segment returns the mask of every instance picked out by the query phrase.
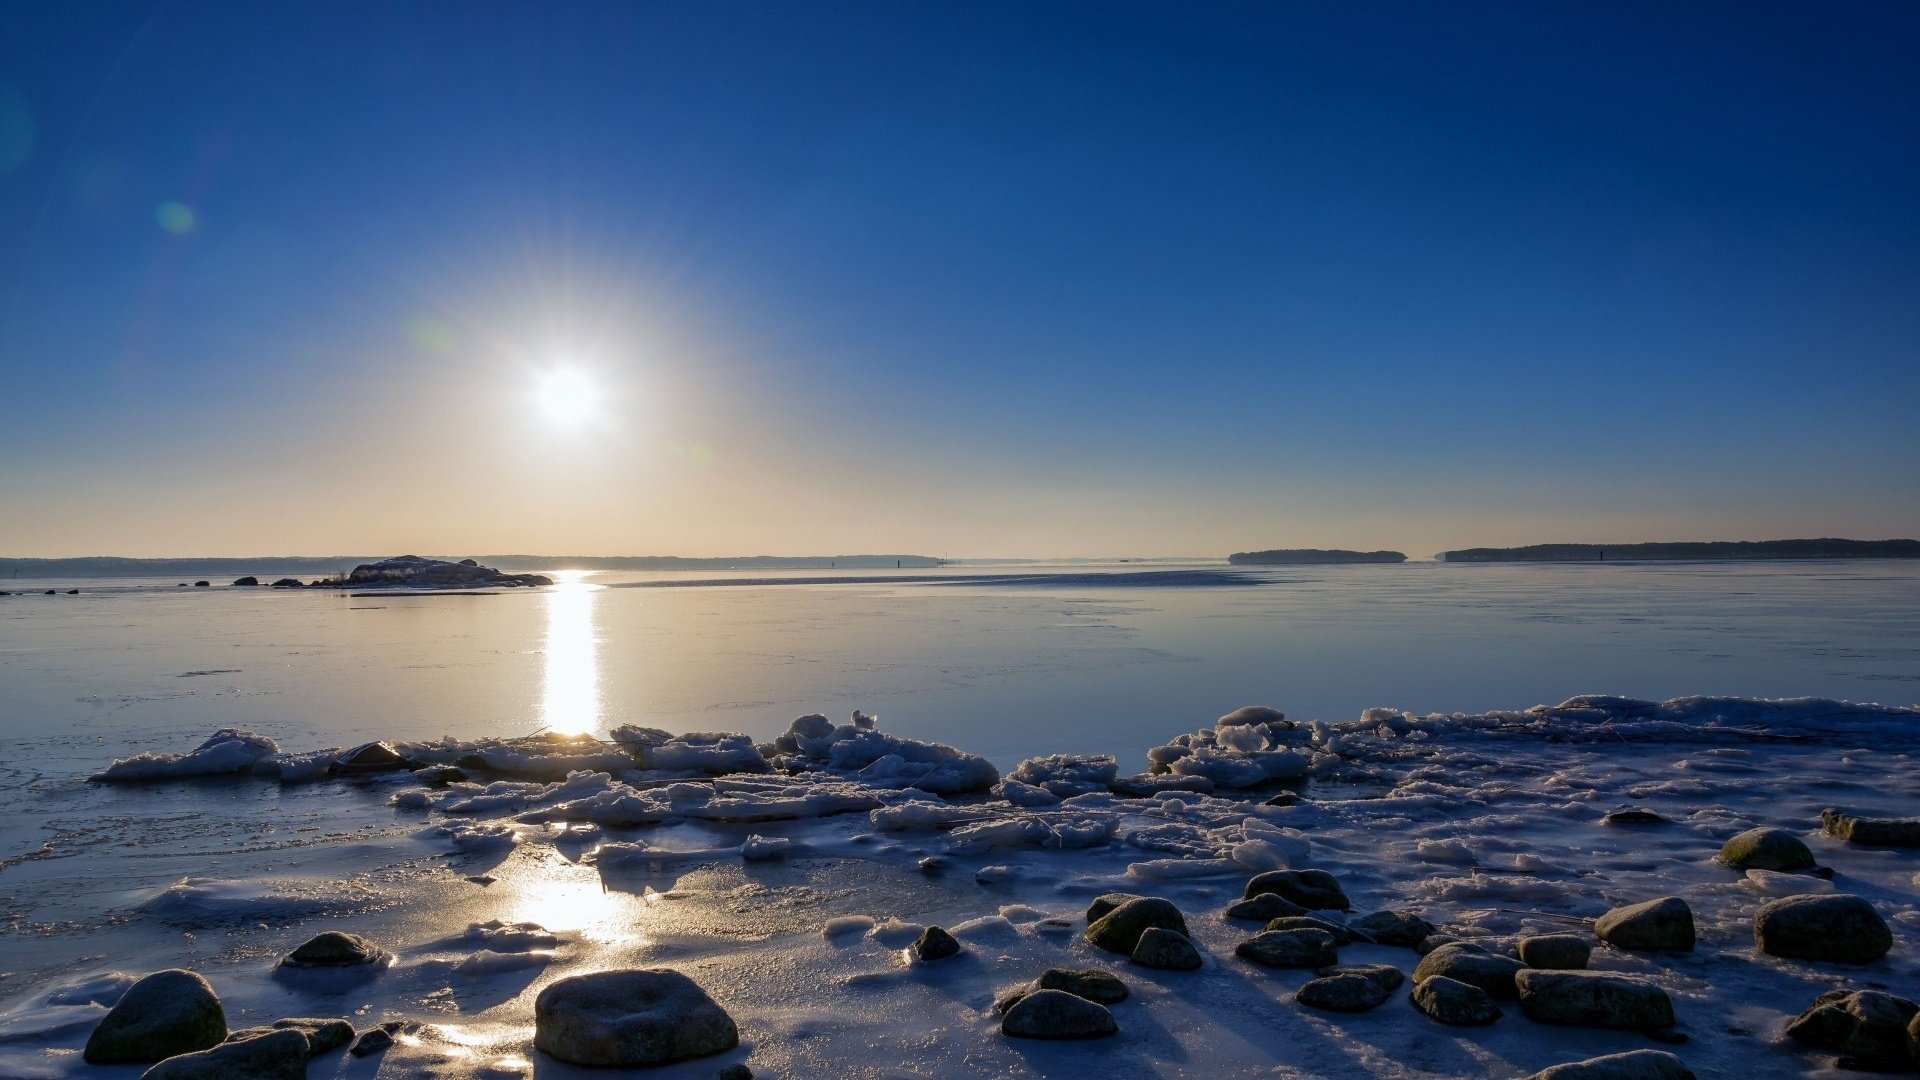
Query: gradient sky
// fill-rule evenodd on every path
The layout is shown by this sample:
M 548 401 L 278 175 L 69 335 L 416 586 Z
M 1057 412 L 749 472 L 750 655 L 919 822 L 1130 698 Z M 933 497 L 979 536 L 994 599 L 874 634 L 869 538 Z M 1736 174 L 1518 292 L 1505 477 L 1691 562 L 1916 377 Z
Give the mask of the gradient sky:
M 1434 551 L 1473 543 L 1920 534 L 1920 6 L 1902 3 L 1176 3 L 154 4 L 12 3 L 0 20 L 0 555 L 187 555 L 417 551 L 680 555 L 905 551 L 942 555 L 1204 554 L 1296 544 Z M 540 404 L 541 380 L 560 368 L 598 387 L 586 420 L 555 419 Z

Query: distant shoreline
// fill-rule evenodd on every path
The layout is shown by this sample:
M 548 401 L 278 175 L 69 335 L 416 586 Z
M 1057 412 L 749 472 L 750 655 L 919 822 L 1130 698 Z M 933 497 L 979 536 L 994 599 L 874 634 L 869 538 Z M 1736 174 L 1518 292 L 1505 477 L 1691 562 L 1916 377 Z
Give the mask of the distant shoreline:
M 1920 540 L 1906 539 L 1867 541 L 1832 538 L 1761 541 L 1667 542 L 1620 544 L 1544 544 L 1507 548 L 1472 548 L 1440 552 L 1436 559 L 1446 563 L 1528 562 L 1679 561 L 1764 561 L 1818 559 L 1920 558 Z
M 202 577 L 211 578 L 342 575 L 356 565 L 378 561 L 386 556 L 341 555 L 184 558 L 79 557 L 69 558 L 0 558 L 0 580 L 10 579 L 17 572 L 20 578 Z M 698 558 L 662 556 L 575 557 L 571 556 L 473 555 L 477 562 L 521 571 L 584 570 L 699 570 L 890 569 L 929 568 L 949 565 L 945 560 L 925 555 L 880 554 L 806 556 L 745 556 Z M 468 556 L 456 555 L 443 557 L 454 562 Z

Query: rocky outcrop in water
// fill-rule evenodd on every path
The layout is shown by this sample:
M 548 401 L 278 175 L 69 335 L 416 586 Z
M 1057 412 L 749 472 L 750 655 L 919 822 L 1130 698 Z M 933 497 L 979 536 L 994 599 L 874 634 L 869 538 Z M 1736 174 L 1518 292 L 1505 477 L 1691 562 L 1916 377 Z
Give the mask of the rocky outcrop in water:
M 453 562 L 407 555 L 356 566 L 344 579 L 336 583 L 339 587 L 356 588 L 402 587 L 407 588 L 455 589 L 486 587 L 526 587 L 552 585 L 552 578 L 536 574 L 507 574 L 469 559 Z

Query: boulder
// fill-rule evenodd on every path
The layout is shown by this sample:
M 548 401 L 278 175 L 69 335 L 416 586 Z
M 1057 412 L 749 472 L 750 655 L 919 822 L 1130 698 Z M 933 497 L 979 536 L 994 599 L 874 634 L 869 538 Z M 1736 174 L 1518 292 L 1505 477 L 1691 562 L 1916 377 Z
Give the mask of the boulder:
M 925 928 L 910 948 L 914 959 L 923 962 L 931 962 L 957 955 L 961 950 L 960 943 L 941 927 L 930 925 Z
M 1005 1011 L 1000 1030 L 1009 1037 L 1043 1039 L 1083 1039 L 1110 1036 L 1117 1033 L 1118 1027 L 1111 1013 L 1105 1006 L 1062 990 L 1040 989 L 1024 996 Z
M 272 582 L 271 587 L 276 588 L 298 588 L 302 587 L 302 582 L 295 578 L 287 577 L 283 577 Z
M 442 764 L 425 766 L 412 773 L 412 779 L 430 788 L 444 788 L 453 783 L 464 782 L 469 779 L 469 775 L 457 766 Z
M 224 1010 L 210 985 L 200 975 L 177 968 L 150 974 L 132 984 L 89 1036 L 83 1055 L 85 1062 L 101 1065 L 151 1063 L 175 1056 L 209 1049 L 223 1043 L 228 1033 Z
M 1620 949 L 1654 951 L 1691 951 L 1695 943 L 1695 929 L 1691 910 L 1686 901 L 1678 897 L 1665 897 L 1611 909 L 1596 922 L 1595 931 L 1600 940 Z
M 1353 921 L 1350 925 L 1352 929 L 1362 932 L 1378 944 L 1398 947 L 1415 948 L 1427 937 L 1435 932 L 1435 927 L 1423 918 L 1410 912 L 1387 910 L 1373 913 Z
M 1856 895 L 1836 894 L 1788 896 L 1764 904 L 1754 915 L 1755 946 L 1765 954 L 1787 958 L 1860 964 L 1875 961 L 1889 952 L 1894 939 L 1886 922 L 1868 901 Z
M 298 1030 L 282 1029 L 219 1045 L 208 1049 L 167 1058 L 146 1071 L 140 1080 L 305 1080 L 309 1055 L 309 1040 Z
M 1246 885 L 1243 896 L 1249 899 L 1267 893 L 1277 894 L 1284 899 L 1309 910 L 1351 910 L 1351 905 L 1335 877 L 1326 871 L 1315 869 L 1293 870 L 1272 870 L 1255 876 Z
M 1121 980 L 1110 973 L 1096 969 L 1049 968 L 1031 982 L 1004 993 L 997 999 L 994 1007 L 997 1012 L 1003 1013 L 1025 995 L 1041 989 L 1060 990 L 1102 1005 L 1118 1004 L 1129 996 L 1129 990 Z
M 1835 990 L 1821 994 L 1807 1010 L 1789 1024 L 1786 1034 L 1798 1042 L 1840 1054 L 1840 1067 L 1872 1071 L 1904 1070 L 1912 1058 L 1909 1042 L 1909 1026 L 1920 1022 L 1920 1004 L 1884 992 Z
M 1553 1066 L 1530 1075 L 1526 1080 L 1696 1080 L 1696 1075 L 1675 1055 L 1662 1051 L 1642 1049 Z
M 1423 957 L 1412 975 L 1416 983 L 1435 977 L 1445 977 L 1477 987 L 1492 997 L 1511 1000 L 1516 996 L 1516 975 L 1525 969 L 1522 963 L 1508 957 L 1498 956 L 1464 944 L 1450 944 L 1437 949 Z
M 197 580 L 193 583 L 195 587 L 210 587 L 210 580 Z
M 1780 872 L 1795 872 L 1813 869 L 1817 866 L 1812 852 L 1800 838 L 1784 830 L 1775 828 L 1754 828 L 1737 834 L 1726 841 L 1717 858 L 1725 865 L 1738 870 L 1759 869 Z
M 313 937 L 280 960 L 279 967 L 292 969 L 341 968 L 384 965 L 391 960 L 391 955 L 367 939 L 355 934 L 336 931 L 327 931 Z
M 1324 931 L 1313 929 L 1265 931 L 1236 946 L 1236 955 L 1263 966 L 1279 968 L 1319 968 L 1335 964 L 1338 958 L 1334 938 Z
M 1476 986 L 1443 976 L 1435 976 L 1416 983 L 1410 995 L 1413 1004 L 1424 1014 L 1440 1023 L 1457 1026 L 1474 1026 L 1490 1024 L 1501 1017 L 1502 1012 L 1487 993 Z
M 1238 901 L 1230 905 L 1223 913 L 1227 918 L 1265 923 L 1279 917 L 1308 915 L 1307 909 L 1275 893 L 1263 893 L 1257 896 Z
M 256 576 L 248 575 L 239 578 L 232 582 L 232 585 L 238 587 L 254 587 L 261 584 Z
M 1346 926 L 1320 918 L 1309 916 L 1284 916 L 1268 921 L 1263 930 L 1276 930 L 1315 929 L 1326 932 L 1334 938 L 1336 946 L 1345 946 L 1353 940 L 1353 936 Z
M 1488 951 L 1465 940 L 1443 932 L 1437 932 L 1424 939 L 1414 947 L 1416 952 L 1423 956 L 1427 955 L 1439 948 L 1449 944 L 1466 944 L 1481 951 Z
M 1666 824 L 1668 819 L 1653 811 L 1636 807 L 1625 807 L 1609 812 L 1601 818 L 1603 823 L 1612 826 L 1648 825 Z
M 1172 930 L 1159 927 L 1150 927 L 1143 932 L 1131 956 L 1132 962 L 1151 968 L 1167 970 L 1196 970 L 1203 965 L 1202 957 L 1185 935 Z
M 1170 901 L 1156 897 L 1135 897 L 1110 910 L 1088 926 L 1085 936 L 1088 941 L 1100 948 L 1130 956 L 1138 946 L 1141 936 L 1147 929 L 1157 927 L 1173 931 L 1185 937 L 1188 931 L 1184 918 L 1178 908 Z
M 1535 1022 L 1656 1032 L 1674 1025 L 1672 1002 L 1664 990 L 1648 981 L 1615 973 L 1522 969 L 1515 980 L 1523 1013 Z
M 1844 841 L 1865 846 L 1920 847 L 1920 819 L 1867 818 L 1847 814 L 1830 808 L 1823 811 L 1821 817 L 1822 825 L 1828 834 Z
M 1521 961 L 1530 968 L 1556 970 L 1574 970 L 1586 968 L 1591 954 L 1591 946 L 1585 938 L 1572 934 L 1549 934 L 1524 937 L 1517 944 L 1517 952 Z
M 535 1002 L 535 1047 L 557 1060 L 578 1065 L 629 1067 L 661 1064 L 709 1055 L 733 1048 L 739 1041 L 735 1022 L 696 982 L 676 971 L 662 969 L 605 970 L 561 979 L 542 990 Z
M 1086 919 L 1089 924 L 1096 922 L 1116 908 L 1132 900 L 1141 898 L 1138 894 L 1116 893 L 1098 895 L 1090 904 L 1086 913 Z
M 335 776 L 352 776 L 402 770 L 408 768 L 411 763 L 385 742 L 378 741 L 361 745 L 345 752 L 336 759 L 331 769 Z
M 1381 985 L 1389 992 L 1396 990 L 1404 984 L 1405 976 L 1396 968 L 1389 964 L 1368 964 L 1345 966 L 1329 967 L 1316 970 L 1316 977 L 1327 978 L 1343 975 L 1355 975 L 1366 978 Z
M 392 1047 L 394 1043 L 394 1036 L 408 1030 L 411 1025 L 404 1021 L 387 1021 L 361 1032 L 350 1049 L 350 1054 L 355 1057 L 363 1057 L 383 1052 Z
M 296 1030 L 307 1039 L 309 1057 L 317 1056 L 347 1045 L 353 1041 L 355 1033 L 351 1023 L 343 1019 L 311 1018 L 286 1018 L 275 1021 L 271 1026 L 244 1029 L 230 1034 L 227 1041 L 234 1042 L 281 1030 Z
M 1358 973 L 1347 972 L 1328 976 L 1318 977 L 1302 986 L 1296 995 L 1296 1000 L 1302 1005 L 1334 1012 L 1358 1012 L 1370 1010 L 1386 1002 L 1392 994 L 1392 988 Z

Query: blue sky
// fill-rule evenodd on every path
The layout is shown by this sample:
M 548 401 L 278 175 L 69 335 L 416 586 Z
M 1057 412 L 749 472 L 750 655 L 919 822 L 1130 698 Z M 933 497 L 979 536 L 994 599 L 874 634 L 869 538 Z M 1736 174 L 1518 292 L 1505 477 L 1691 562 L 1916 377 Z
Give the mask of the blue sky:
M 1395 547 L 1418 554 L 1470 543 L 1920 533 L 1920 23 L 1920 8 L 1896 4 L 366 4 L 17 4 L 0 25 L 0 439 L 14 512 L 0 517 L 0 554 L 200 554 L 409 550 L 683 554 L 897 550 L 945 554 L 1205 554 L 1279 545 Z M 562 368 L 594 387 L 590 423 L 558 422 L 537 406 L 542 379 Z

